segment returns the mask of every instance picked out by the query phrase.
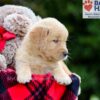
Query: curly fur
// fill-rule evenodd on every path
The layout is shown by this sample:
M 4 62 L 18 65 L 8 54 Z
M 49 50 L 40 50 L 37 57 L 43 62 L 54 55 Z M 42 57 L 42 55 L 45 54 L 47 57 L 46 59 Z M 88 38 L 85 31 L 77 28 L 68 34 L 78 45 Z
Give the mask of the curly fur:
M 20 34 L 18 35 L 23 36 L 25 35 L 25 32 L 26 34 L 29 28 L 32 24 L 32 22 L 29 18 L 24 15 L 16 14 L 10 14 L 12 15 L 8 15 L 4 20 L 4 21 L 3 25 L 5 29 L 16 34 Z
M 3 18 L 3 19 L 9 15 L 12 14 L 17 13 L 18 14 L 27 16 L 28 18 L 32 20 L 33 23 L 37 22 L 37 18 L 35 14 L 34 14 L 32 10 L 27 7 L 20 6 L 12 5 L 3 5 L 5 6 L 1 6 L 0 9 L 0 16 L 4 17 Z
M 4 49 L 1 53 L 0 51 L 0 69 L 4 69 L 9 65 L 13 65 L 14 67 L 15 61 L 14 59 L 16 50 L 19 46 L 20 45 L 23 38 L 26 33 L 27 33 L 30 26 L 35 23 L 42 18 L 39 18 L 41 17 L 36 16 L 32 10 L 26 7 L 13 5 L 4 5 L 6 6 L 1 6 L 0 9 L 0 26 L 4 27 L 6 30 L 15 34 L 16 34 L 16 38 L 8 41 L 6 41 L 6 44 Z
M 5 59 L 4 55 L 0 54 L 0 70 L 5 69 L 7 65 L 6 63 L 6 59 Z
M 0 25 L 2 26 L 7 30 L 11 32 L 14 32 L 15 34 L 22 35 L 26 34 L 28 30 L 27 30 L 30 25 L 36 23 L 39 19 L 40 21 L 41 17 L 35 15 L 32 10 L 26 7 L 13 5 L 4 5 L 6 6 L 1 6 L 0 9 Z

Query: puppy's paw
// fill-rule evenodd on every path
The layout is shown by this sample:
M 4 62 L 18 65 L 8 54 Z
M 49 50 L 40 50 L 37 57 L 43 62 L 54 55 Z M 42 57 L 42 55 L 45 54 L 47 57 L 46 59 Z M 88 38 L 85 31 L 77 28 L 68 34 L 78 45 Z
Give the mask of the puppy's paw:
M 71 84 L 72 80 L 71 79 L 67 74 L 59 75 L 55 74 L 54 77 L 57 82 L 61 84 L 67 85 Z
M 31 81 L 32 77 L 31 78 L 31 73 L 26 71 L 27 72 L 23 73 L 17 74 L 17 81 L 20 83 L 26 83 Z

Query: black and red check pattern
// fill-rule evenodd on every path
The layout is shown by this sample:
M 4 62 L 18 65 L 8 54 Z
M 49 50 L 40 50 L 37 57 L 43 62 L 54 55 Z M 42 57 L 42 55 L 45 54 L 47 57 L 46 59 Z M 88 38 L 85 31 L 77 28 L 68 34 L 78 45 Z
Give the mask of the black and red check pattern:
M 51 74 L 47 73 L 49 74 L 41 75 L 32 75 L 32 81 L 28 83 L 24 84 L 19 84 L 16 79 L 16 75 L 14 70 L 9 68 L 10 69 L 3 70 L 5 71 L 0 71 L 0 100 L 77 100 L 78 97 L 77 94 L 79 86 L 79 80 L 75 75 L 71 75 L 71 77 L 72 81 L 73 81 L 71 85 L 67 86 L 61 85 L 56 82 Z

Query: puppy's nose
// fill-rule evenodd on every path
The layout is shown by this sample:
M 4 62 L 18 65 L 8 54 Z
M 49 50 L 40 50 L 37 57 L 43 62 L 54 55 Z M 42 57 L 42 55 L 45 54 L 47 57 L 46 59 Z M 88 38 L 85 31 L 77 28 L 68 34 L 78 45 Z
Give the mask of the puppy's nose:
M 68 52 L 63 52 L 63 56 L 66 57 L 68 54 Z

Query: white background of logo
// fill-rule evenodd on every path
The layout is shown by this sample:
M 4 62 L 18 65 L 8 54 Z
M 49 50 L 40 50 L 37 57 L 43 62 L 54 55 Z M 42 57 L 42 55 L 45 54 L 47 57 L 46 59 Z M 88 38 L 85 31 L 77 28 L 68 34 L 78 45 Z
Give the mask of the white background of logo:
M 96 1 L 100 2 L 100 0 L 90 0 L 92 3 L 92 7 L 90 11 L 88 11 L 84 8 L 84 4 L 83 7 L 83 18 L 94 19 L 99 19 L 100 17 L 100 11 L 96 10 L 95 12 L 94 8 L 95 4 L 93 3 Z M 86 3 L 84 2 L 88 0 L 83 0 L 83 4 Z M 100 8 L 100 5 L 99 6 Z

